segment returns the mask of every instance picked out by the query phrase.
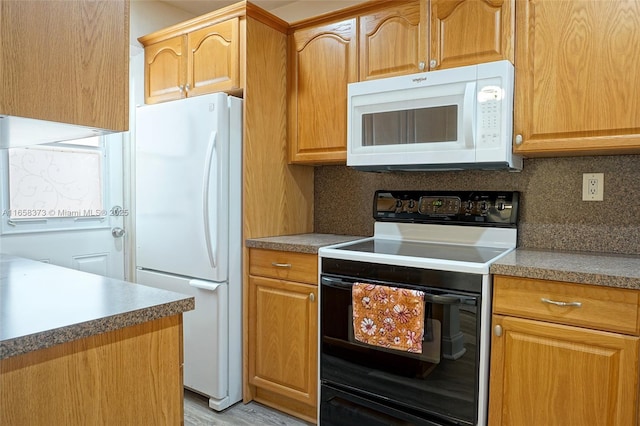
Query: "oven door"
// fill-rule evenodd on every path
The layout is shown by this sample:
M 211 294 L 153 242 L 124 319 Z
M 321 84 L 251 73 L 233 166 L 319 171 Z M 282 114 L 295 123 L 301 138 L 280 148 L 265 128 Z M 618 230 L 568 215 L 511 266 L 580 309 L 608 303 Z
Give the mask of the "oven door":
M 394 282 L 357 279 L 321 274 L 321 334 L 320 375 L 322 387 L 321 420 L 322 425 L 337 425 L 342 423 L 329 420 L 334 417 L 327 392 L 331 387 L 366 401 L 380 412 L 380 407 L 387 407 L 386 416 L 400 411 L 416 418 L 426 419 L 421 423 L 407 419 L 408 423 L 399 422 L 396 424 L 476 424 L 478 412 L 479 345 L 481 301 L 480 294 L 447 289 Z M 352 288 L 355 281 L 401 288 L 419 290 L 425 293 L 424 335 L 421 353 L 414 353 L 362 343 L 354 337 L 354 329 L 363 325 L 353 322 Z M 370 412 L 363 408 L 360 412 Z

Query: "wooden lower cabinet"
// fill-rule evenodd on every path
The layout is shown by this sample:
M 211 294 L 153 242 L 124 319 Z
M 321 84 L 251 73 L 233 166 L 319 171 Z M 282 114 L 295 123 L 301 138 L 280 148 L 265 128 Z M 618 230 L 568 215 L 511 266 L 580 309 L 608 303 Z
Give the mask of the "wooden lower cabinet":
M 47 348 L 0 360 L 0 425 L 11 425 L 48 426 L 53 425 L 77 426 L 96 425 L 183 425 L 183 343 L 182 314 L 179 314 L 60 344 Z
M 248 340 L 249 366 L 249 383 L 254 389 L 254 400 L 314 423 L 317 415 L 317 295 L 317 256 L 313 255 L 256 249 L 251 249 L 250 256 Z M 294 277 L 305 282 L 290 281 L 288 276 Z M 255 276 L 257 272 L 264 276 Z
M 489 426 L 538 424 L 547 426 L 582 425 L 636 425 L 637 416 L 639 339 L 637 328 L 638 299 L 635 291 L 556 282 L 497 276 L 494 281 L 494 314 L 492 320 L 492 336 L 489 417 Z M 626 306 L 634 305 L 635 313 L 622 328 L 635 330 L 632 335 L 566 324 L 570 323 L 589 322 L 596 314 L 591 308 L 592 289 L 607 295 L 601 302 L 620 314 L 620 323 L 624 323 Z M 542 298 L 555 302 L 578 302 L 582 306 L 561 306 L 543 301 Z M 499 312 L 513 310 L 514 303 L 521 303 L 523 316 L 514 311 L 505 316 Z M 603 309 L 596 313 L 603 318 L 611 316 L 611 309 Z M 520 292 L 517 302 L 511 297 Z M 616 311 L 616 305 L 622 305 L 622 309 Z

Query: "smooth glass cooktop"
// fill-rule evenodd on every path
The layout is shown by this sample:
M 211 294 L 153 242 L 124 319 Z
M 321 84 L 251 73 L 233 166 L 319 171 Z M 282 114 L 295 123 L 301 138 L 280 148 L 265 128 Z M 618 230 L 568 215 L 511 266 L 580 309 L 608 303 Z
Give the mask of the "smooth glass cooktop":
M 487 263 L 510 249 L 445 244 L 377 239 L 371 239 L 340 247 L 338 250 L 372 253 L 383 255 L 394 255 L 454 261 L 477 263 Z

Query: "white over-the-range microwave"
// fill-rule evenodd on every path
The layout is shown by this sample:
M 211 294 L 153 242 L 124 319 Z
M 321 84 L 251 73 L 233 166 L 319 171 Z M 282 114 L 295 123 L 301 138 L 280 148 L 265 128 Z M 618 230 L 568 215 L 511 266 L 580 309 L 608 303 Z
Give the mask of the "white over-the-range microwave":
M 513 64 L 505 60 L 481 64 L 349 84 L 348 93 L 347 165 L 361 170 L 374 171 L 402 170 L 407 171 L 431 170 L 494 169 L 522 170 L 522 158 L 512 153 L 514 72 Z

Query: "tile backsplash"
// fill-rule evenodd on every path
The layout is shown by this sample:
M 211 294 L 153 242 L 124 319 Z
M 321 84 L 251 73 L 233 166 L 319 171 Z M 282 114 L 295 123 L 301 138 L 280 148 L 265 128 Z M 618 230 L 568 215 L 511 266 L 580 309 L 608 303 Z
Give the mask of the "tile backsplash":
M 640 155 L 622 155 L 616 156 L 570 157 L 527 159 L 521 172 L 496 171 L 415 172 L 373 173 L 356 171 L 345 166 L 324 166 L 315 168 L 315 232 L 368 236 L 373 234 L 372 204 L 374 192 L 379 189 L 402 190 L 516 190 L 521 192 L 521 205 L 518 231 L 518 246 L 525 248 L 588 251 L 629 254 L 640 254 Z M 582 201 L 582 173 L 604 173 L 604 201 Z

